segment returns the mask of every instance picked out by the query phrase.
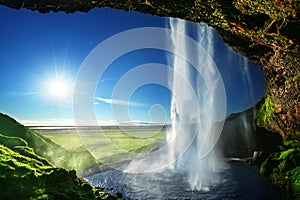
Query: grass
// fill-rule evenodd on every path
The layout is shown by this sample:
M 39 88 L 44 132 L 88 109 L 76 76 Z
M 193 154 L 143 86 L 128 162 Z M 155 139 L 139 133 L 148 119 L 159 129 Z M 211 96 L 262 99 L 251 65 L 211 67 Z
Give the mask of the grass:
M 105 129 L 102 133 L 94 129 L 84 130 L 80 138 L 76 130 L 41 130 L 37 132 L 29 129 L 8 116 L 0 113 L 0 199 L 83 199 L 115 199 L 117 198 L 102 191 L 101 189 L 94 188 L 81 178 L 77 177 L 75 170 L 69 170 L 73 168 L 80 171 L 93 166 L 101 164 L 101 161 L 109 162 L 113 162 L 124 159 L 133 152 L 149 151 L 154 148 L 157 140 L 164 138 L 164 131 L 158 131 L 152 128 L 132 127 L 128 129 L 109 128 Z M 93 156 L 87 149 L 87 148 L 93 152 Z
M 64 200 L 73 199 L 83 200 L 102 199 L 116 199 L 116 198 L 97 189 L 93 188 L 84 180 L 76 176 L 76 172 L 73 170 L 69 171 L 62 168 L 56 168 L 50 164 L 44 159 L 35 154 L 31 148 L 27 146 L 23 146 L 18 148 L 26 149 L 27 155 L 24 154 L 11 149 L 3 145 L 0 145 L 0 199 L 45 199 L 66 199 Z
M 0 113 L 0 133 L 8 137 L 17 138 L 20 140 L 24 141 L 39 155 L 46 158 L 48 160 L 54 165 L 60 167 L 64 167 L 68 169 L 74 169 L 81 173 L 85 169 L 93 166 L 99 164 L 99 163 L 89 152 L 84 149 L 80 149 L 80 148 L 75 151 L 70 151 L 56 143 L 56 142 L 22 125 L 12 118 L 6 115 Z
M 58 144 L 63 148 L 69 151 L 70 150 L 78 149 L 79 148 L 83 145 L 77 132 L 73 130 L 54 130 L 56 131 L 50 130 L 37 130 L 36 132 L 40 133 L 40 134 L 49 139 L 57 144 Z
M 87 153 L 89 149 L 93 156 L 101 163 L 105 163 L 117 161 L 125 159 L 133 153 L 137 153 L 150 151 L 156 147 L 157 140 L 165 139 L 165 130 L 158 130 L 157 128 L 149 127 L 125 127 L 121 128 L 117 127 L 105 127 L 101 129 L 80 129 L 79 134 L 76 129 L 61 129 L 53 130 L 49 129 L 37 130 L 38 133 L 54 142 L 68 151 L 74 153 L 78 152 Z
M 95 199 L 115 199 L 117 198 L 91 186 L 84 180 L 76 176 L 76 172 L 73 170 L 67 170 L 63 168 L 58 168 L 54 166 L 44 158 L 39 155 L 29 146 L 27 141 L 18 137 L 0 134 L 0 199 L 12 200 L 17 199 L 66 199 L 90 200 Z
M 105 163 L 114 162 L 125 159 L 132 155 L 132 153 L 136 153 L 150 151 L 156 147 L 156 141 L 165 138 L 164 130 L 161 130 L 156 127 L 122 127 L 122 129 L 117 127 L 104 127 L 102 130 L 93 128 L 94 129 L 80 129 L 80 137 L 76 129 L 46 130 L 31 130 L 15 121 L 15 120 L 6 115 L 0 114 L 0 133 L 1 133 L 10 137 L 19 138 L 19 140 L 12 140 L 12 142 L 25 143 L 34 149 L 37 154 L 44 157 L 56 166 L 63 167 L 69 169 L 74 169 L 81 174 L 85 169 Z

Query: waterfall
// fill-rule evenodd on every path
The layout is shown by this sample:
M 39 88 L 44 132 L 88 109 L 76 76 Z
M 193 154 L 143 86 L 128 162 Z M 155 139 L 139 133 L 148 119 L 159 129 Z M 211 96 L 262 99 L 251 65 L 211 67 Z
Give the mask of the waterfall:
M 174 75 L 172 89 L 173 94 L 171 106 L 171 114 L 172 128 L 168 134 L 167 140 L 169 149 L 169 157 L 176 161 L 172 165 L 173 169 L 184 171 L 186 175 L 186 178 L 189 183 L 192 190 L 208 190 L 211 185 L 215 185 L 221 181 L 218 172 L 225 168 L 225 164 L 217 149 L 213 147 L 218 139 L 219 132 L 222 128 L 222 123 L 219 115 L 217 111 L 226 102 L 219 102 L 219 92 L 224 92 L 219 88 L 221 79 L 211 59 L 214 51 L 213 39 L 214 39 L 213 29 L 205 24 L 199 24 L 197 32 L 197 41 L 204 49 L 207 53 L 200 52 L 193 48 L 186 40 L 186 38 L 178 37 L 178 34 L 172 34 L 171 37 L 174 47 L 175 54 L 180 54 L 180 56 L 175 56 L 171 65 L 173 66 L 175 74 L 179 74 L 181 78 L 175 78 L 179 76 Z M 188 33 L 187 21 L 177 19 L 170 19 L 170 29 L 184 33 Z M 190 53 L 197 58 L 197 66 L 191 66 L 181 58 L 188 58 Z M 187 80 L 190 84 L 183 84 L 180 79 Z M 192 90 L 188 88 L 192 86 Z M 194 101 L 197 101 L 196 106 Z M 180 149 L 183 147 L 187 149 Z
M 184 20 L 169 18 L 169 24 L 171 31 L 170 39 L 171 43 L 166 45 L 172 45 L 173 55 L 169 60 L 168 65 L 173 68 L 173 74 L 170 74 L 170 88 L 172 92 L 171 109 L 171 128 L 167 133 L 166 144 L 163 148 L 148 155 L 144 158 L 132 161 L 124 172 L 153 173 L 178 173 L 183 174 L 185 182 L 188 182 L 191 190 L 206 190 L 222 181 L 219 173 L 227 167 L 215 145 L 220 135 L 226 115 L 226 97 L 223 82 L 220 74 L 212 59 L 214 48 L 214 34 L 212 28 L 202 23 L 197 26 L 197 30 L 193 29 L 196 38 L 189 37 L 189 22 Z

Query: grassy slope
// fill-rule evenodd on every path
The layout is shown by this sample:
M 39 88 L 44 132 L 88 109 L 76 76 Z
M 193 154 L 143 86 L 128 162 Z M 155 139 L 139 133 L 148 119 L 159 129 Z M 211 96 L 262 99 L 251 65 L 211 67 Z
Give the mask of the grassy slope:
M 57 166 L 61 166 L 66 168 L 75 169 L 80 172 L 86 168 L 90 167 L 97 164 L 97 161 L 93 157 L 88 151 L 81 149 L 76 150 L 78 151 L 69 151 L 60 146 L 49 139 L 27 128 L 20 124 L 16 121 L 8 116 L 0 113 L 0 133 L 7 136 L 16 137 L 20 138 L 26 141 L 30 147 L 34 149 L 36 153 L 46 158 L 52 163 Z
M 62 200 L 67 199 L 84 199 L 88 200 L 95 199 L 116 199 L 116 198 L 97 189 L 93 188 L 84 180 L 76 176 L 76 172 L 73 170 L 68 171 L 62 168 L 56 168 L 44 158 L 36 154 L 28 145 L 26 141 L 18 137 L 12 137 L 0 134 L 0 199 L 4 199 L 8 200 L 13 199 L 58 199 Z

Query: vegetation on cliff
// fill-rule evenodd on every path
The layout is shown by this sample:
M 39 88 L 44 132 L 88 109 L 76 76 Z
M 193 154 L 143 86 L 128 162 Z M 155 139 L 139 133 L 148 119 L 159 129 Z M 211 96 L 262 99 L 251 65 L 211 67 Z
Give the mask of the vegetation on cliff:
M 273 153 L 265 160 L 261 166 L 260 171 L 261 174 L 266 175 L 270 177 L 272 182 L 278 186 L 281 190 L 285 191 L 285 199 L 300 199 L 300 143 L 297 139 L 283 143 L 285 144 L 281 146 L 281 150 Z
M 24 127 L 17 123 L 13 123 L 12 119 L 3 115 L 0 120 L 1 124 L 1 128 L 15 126 L 14 133 L 12 134 L 0 134 L 0 199 L 80 199 L 84 199 L 88 200 L 93 199 L 117 199 L 113 196 L 105 193 L 102 190 L 94 188 L 84 180 L 76 176 L 76 172 L 73 170 L 67 170 L 62 168 L 58 168 L 52 165 L 49 161 L 37 154 L 35 152 L 28 144 L 34 144 L 34 146 L 41 146 L 45 150 L 47 145 L 54 145 L 41 140 L 35 135 L 30 135 L 34 133 L 27 130 L 27 132 L 18 132 L 18 129 L 23 131 Z M 27 135 L 22 138 L 11 135 L 21 135 L 23 134 Z M 7 124 L 3 123 L 7 120 L 12 123 Z M 28 141 L 24 139 L 22 139 L 27 137 Z
M 274 104 L 271 98 L 267 95 L 266 95 L 264 99 L 264 101 L 257 113 L 256 118 L 256 122 L 258 126 L 268 126 L 270 122 L 270 120 L 274 115 L 274 113 L 275 109 Z
M 62 166 L 70 169 L 74 169 L 80 172 L 89 167 L 99 164 L 90 153 L 84 149 L 68 150 L 55 143 L 51 140 L 34 131 L 33 131 L 22 125 L 10 117 L 6 115 L 0 113 L 0 133 L 11 137 L 15 137 L 21 139 L 27 143 L 32 148 L 33 148 L 36 153 L 44 157 L 56 166 Z

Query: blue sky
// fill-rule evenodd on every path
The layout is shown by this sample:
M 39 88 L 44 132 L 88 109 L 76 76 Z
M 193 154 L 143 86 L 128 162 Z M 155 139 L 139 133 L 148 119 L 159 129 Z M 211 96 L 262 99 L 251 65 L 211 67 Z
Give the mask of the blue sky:
M 100 43 L 113 35 L 133 28 L 144 27 L 166 27 L 166 18 L 152 16 L 135 12 L 123 11 L 106 8 L 93 10 L 88 13 L 77 13 L 73 14 L 57 13 L 42 14 L 23 9 L 16 10 L 0 6 L 0 25 L 1 29 L 0 46 L 0 111 L 9 115 L 26 124 L 39 124 L 43 125 L 54 124 L 72 124 L 73 115 L 72 100 L 73 85 L 82 62 L 91 51 Z M 243 69 L 245 60 L 235 53 L 229 50 L 220 39 L 215 39 L 215 45 L 217 50 L 214 59 L 222 75 L 226 89 L 228 114 L 245 110 L 254 104 L 264 93 L 264 83 L 262 72 L 251 63 L 247 63 L 251 86 L 245 78 Z M 147 63 L 156 63 L 167 64 L 166 52 L 155 49 L 144 49 L 123 55 L 112 63 L 102 76 L 95 94 L 95 108 L 97 119 L 102 122 L 110 123 L 114 118 L 111 108 L 112 104 L 120 106 L 124 103 L 122 99 L 112 99 L 112 94 L 114 87 L 121 76 L 136 66 Z M 159 122 L 165 120 L 169 121 L 169 116 L 171 94 L 168 89 L 159 85 L 151 84 L 140 88 L 132 94 L 129 112 L 132 120 L 137 121 L 146 121 Z M 197 26 L 193 22 L 190 27 Z

